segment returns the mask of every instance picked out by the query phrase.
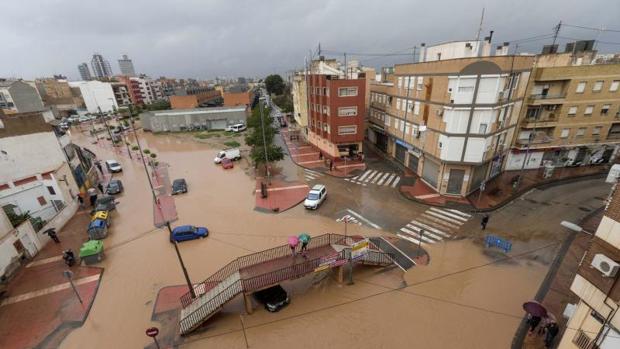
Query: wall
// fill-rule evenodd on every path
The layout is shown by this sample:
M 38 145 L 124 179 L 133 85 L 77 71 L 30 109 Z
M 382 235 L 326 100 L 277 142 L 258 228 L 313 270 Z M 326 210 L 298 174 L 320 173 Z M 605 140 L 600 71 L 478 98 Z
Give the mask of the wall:
M 250 103 L 250 92 L 239 92 L 235 93 L 231 92 L 225 92 L 223 96 L 224 100 L 224 106 L 248 106 Z
M 308 126 L 308 120 L 307 97 L 307 90 L 306 85 L 305 76 L 301 75 L 296 75 L 293 79 L 292 89 L 293 99 L 294 116 L 295 120 L 300 127 L 304 128 Z
M 524 152 L 516 153 L 510 152 L 507 157 L 505 168 L 505 170 L 521 170 L 526 157 L 526 153 Z M 542 166 L 542 161 L 544 152 L 530 151 L 527 156 L 528 161 L 524 169 L 536 169 Z
M 55 170 L 60 167 L 65 160 L 64 155 L 53 132 L 40 132 L 31 134 L 10 137 L 0 138 L 0 148 L 8 155 L 0 156 L 0 184 L 36 174 Z
M 170 105 L 171 105 L 171 109 L 187 109 L 196 108 L 198 105 L 198 99 L 196 95 L 194 95 L 178 96 L 174 95 L 169 97 Z
M 20 81 L 16 81 L 16 82 L 12 84 L 9 90 L 18 113 L 40 111 L 44 109 L 44 106 L 40 96 L 36 88 L 24 82 Z
M 97 81 L 80 81 L 76 82 L 69 82 L 70 86 L 75 87 L 79 87 L 80 91 L 88 112 L 93 113 L 97 113 L 100 107 L 102 112 L 108 112 L 118 109 L 115 96 L 111 84 Z

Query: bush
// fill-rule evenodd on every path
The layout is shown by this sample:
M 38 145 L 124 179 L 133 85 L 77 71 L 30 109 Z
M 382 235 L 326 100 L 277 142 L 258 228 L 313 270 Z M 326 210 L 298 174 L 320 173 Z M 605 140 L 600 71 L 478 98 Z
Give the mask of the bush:
M 157 154 L 155 153 L 151 153 L 150 156 L 151 158 L 155 159 L 157 156 Z
M 130 148 L 135 151 L 139 150 L 139 147 L 136 145 L 134 145 Z
M 227 141 L 229 142 L 225 142 L 224 145 L 229 146 L 227 147 L 235 148 L 240 146 L 240 143 L 236 141 Z
M 148 149 L 144 149 L 143 152 L 143 153 L 147 155 L 151 153 L 152 152 Z

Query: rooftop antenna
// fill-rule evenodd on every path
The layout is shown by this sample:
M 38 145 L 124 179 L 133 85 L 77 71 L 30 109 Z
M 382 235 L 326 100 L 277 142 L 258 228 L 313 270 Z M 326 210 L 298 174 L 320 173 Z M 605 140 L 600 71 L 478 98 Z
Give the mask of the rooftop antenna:
M 485 9 L 483 6 L 482 13 L 479 26 L 476 37 L 476 41 L 479 41 L 480 35 L 482 28 L 484 16 L 485 10 Z

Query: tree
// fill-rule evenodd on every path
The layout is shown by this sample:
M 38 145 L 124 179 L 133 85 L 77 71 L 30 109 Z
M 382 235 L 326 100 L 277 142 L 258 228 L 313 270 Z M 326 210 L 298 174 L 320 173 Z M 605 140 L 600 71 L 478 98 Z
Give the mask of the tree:
M 283 80 L 281 76 L 277 74 L 273 74 L 275 75 L 270 75 L 266 77 L 265 82 L 266 88 L 269 94 L 273 94 L 280 95 L 284 92 L 285 85 Z
M 250 157 L 255 165 L 265 164 L 265 147 L 267 150 L 267 155 L 269 162 L 281 161 L 284 157 L 284 153 L 281 147 L 274 145 L 273 142 L 274 138 L 278 131 L 273 125 L 273 119 L 269 116 L 270 112 L 269 108 L 264 108 L 262 121 L 261 118 L 260 107 L 258 106 L 252 110 L 252 115 L 248 118 L 247 123 L 249 129 L 246 135 L 245 140 L 246 144 L 251 146 Z

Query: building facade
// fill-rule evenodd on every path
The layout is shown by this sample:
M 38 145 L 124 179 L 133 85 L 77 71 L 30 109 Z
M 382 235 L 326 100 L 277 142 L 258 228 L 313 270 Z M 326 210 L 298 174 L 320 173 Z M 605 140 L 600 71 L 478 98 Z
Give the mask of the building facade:
M 593 233 L 588 249 L 582 258 L 571 286 L 570 290 L 578 296 L 580 300 L 572 312 L 563 336 L 558 347 L 562 349 L 575 349 L 596 348 L 605 349 L 620 348 L 620 314 L 618 310 L 620 306 L 620 263 L 620 189 L 616 184 L 612 190 L 611 199 L 607 206 L 603 217 L 596 231 L 587 233 Z
M 303 72 L 296 72 L 292 80 L 293 111 L 293 116 L 296 123 L 300 130 L 300 133 L 305 137 L 307 136 L 308 116 L 308 100 L 306 80 L 306 74 Z
M 17 113 L 34 112 L 43 110 L 44 108 L 43 102 L 34 82 L 26 82 L 22 80 L 4 80 L 0 79 L 0 109 L 6 114 Z
M 78 65 L 79 75 L 80 73 L 81 80 L 86 81 L 92 80 L 92 76 L 90 72 L 90 70 L 87 64 L 88 63 L 80 63 L 82 64 Z
M 62 117 L 66 116 L 73 111 L 84 106 L 84 103 L 81 96 L 81 93 L 76 93 L 65 79 L 47 78 L 42 78 L 35 81 L 37 89 L 46 108 L 52 108 L 56 113 L 58 115 Z
M 108 78 L 114 76 L 109 62 L 99 53 L 94 53 L 91 62 L 92 71 L 94 76 L 99 79 L 104 78 Z
M 145 112 L 140 114 L 140 117 L 143 129 L 154 132 L 173 132 L 197 130 L 224 130 L 227 126 L 239 123 L 245 123 L 247 116 L 247 107 L 216 107 L 214 108 L 201 108 L 181 110 L 172 110 Z
M 129 93 L 129 89 L 126 84 L 120 83 L 111 83 L 112 88 L 116 101 L 117 105 L 120 107 L 126 107 L 132 103 L 131 97 Z
M 368 138 L 370 142 L 419 176 L 427 185 L 443 195 L 465 196 L 479 188 L 481 184 L 500 174 L 515 133 L 531 68 L 534 61 L 534 56 L 507 56 L 504 50 L 499 51 L 500 56 L 480 56 L 487 52 L 488 41 L 479 42 L 475 45 L 468 41 L 448 43 L 421 50 L 419 63 L 395 65 L 392 73 L 371 84 Z M 456 58 L 461 51 L 468 53 L 465 58 Z M 480 52 L 472 57 L 468 51 Z
M 332 158 L 338 158 L 355 154 L 362 151 L 362 144 L 364 137 L 364 119 L 366 114 L 365 99 L 365 91 L 366 81 L 365 76 L 362 72 L 354 78 L 341 77 L 340 75 L 310 74 L 308 78 L 309 113 L 308 124 L 308 141 L 319 148 L 325 156 Z
M 523 109 L 519 125 L 519 129 L 506 165 L 506 170 L 529 169 L 544 167 L 549 168 L 608 163 L 614 159 L 620 144 L 620 64 L 594 64 L 595 53 L 591 52 L 538 55 L 526 93 L 526 105 Z
M 248 107 L 253 99 L 253 93 L 250 91 L 245 91 L 243 92 L 224 92 L 223 97 L 223 105 L 227 107 L 237 106 L 241 106 Z
M 69 82 L 69 86 L 79 88 L 82 97 L 86 106 L 87 111 L 90 113 L 107 112 L 111 112 L 119 108 L 111 83 L 97 81 L 93 80 L 94 81 L 87 81 Z
M 131 77 L 136 76 L 134 66 L 132 61 L 127 55 L 123 55 L 121 59 L 118 60 L 119 70 L 120 68 L 121 75 L 129 76 Z

